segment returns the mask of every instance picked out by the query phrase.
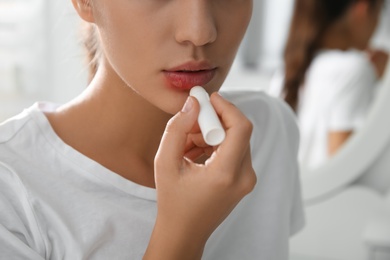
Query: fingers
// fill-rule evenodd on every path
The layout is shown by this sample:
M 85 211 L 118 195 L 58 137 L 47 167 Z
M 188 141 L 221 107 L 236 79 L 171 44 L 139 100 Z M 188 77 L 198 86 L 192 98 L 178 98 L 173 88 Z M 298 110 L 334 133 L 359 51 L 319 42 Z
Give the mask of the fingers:
M 213 153 L 214 149 L 213 147 L 208 145 L 204 140 L 202 134 L 198 128 L 197 132 L 193 129 L 192 133 L 188 135 L 187 142 L 185 149 L 185 157 L 189 159 L 194 162 L 199 162 L 198 158 L 199 159 L 205 155 L 208 157 Z
M 186 151 L 187 151 L 195 147 L 198 147 L 205 148 L 210 146 L 205 142 L 201 133 L 199 132 L 194 134 L 193 133 L 189 134 L 187 140 L 186 147 Z
M 236 167 L 241 164 L 244 157 L 249 146 L 249 143 L 253 127 L 251 122 L 244 116 L 242 112 L 231 103 L 227 101 L 218 94 L 214 93 L 210 98 L 213 105 L 223 124 L 226 131 L 226 137 L 224 141 L 217 150 L 219 156 L 214 156 L 215 160 L 219 160 L 226 168 Z
M 199 105 L 195 98 L 189 96 L 181 112 L 177 113 L 174 117 L 172 117 L 168 123 L 164 133 L 158 150 L 156 155 L 155 162 L 155 168 L 163 170 L 163 172 L 177 172 L 178 167 L 182 166 L 188 134 L 190 133 L 196 123 L 199 112 Z
M 247 152 L 252 131 L 252 124 L 233 104 L 227 101 L 217 94 L 213 94 L 210 99 L 226 130 L 226 140 L 218 147 L 210 147 L 204 141 L 202 135 L 193 130 L 197 127 L 197 119 L 199 112 L 199 104 L 195 98 L 191 97 L 188 98 L 185 108 L 171 119 L 167 126 L 155 159 L 155 168 L 160 169 L 164 172 L 178 172 L 178 169 L 186 169 L 183 167 L 184 157 L 194 162 L 201 158 L 205 158 L 204 154 L 211 157 L 207 164 L 216 168 L 213 171 L 218 167 L 218 172 L 232 172 L 239 174 L 242 168 Z
M 196 146 L 191 149 L 187 151 L 186 150 L 185 157 L 193 162 L 200 163 L 204 163 L 205 160 L 211 156 L 214 151 L 214 148 L 212 147 L 207 147 L 203 148 L 197 147 Z M 203 161 L 201 160 L 204 159 Z

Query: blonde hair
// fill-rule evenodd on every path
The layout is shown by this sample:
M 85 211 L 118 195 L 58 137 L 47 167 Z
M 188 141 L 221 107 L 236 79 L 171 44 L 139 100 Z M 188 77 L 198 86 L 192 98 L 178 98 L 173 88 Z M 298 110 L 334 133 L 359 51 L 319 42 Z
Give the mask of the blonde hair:
M 89 81 L 91 81 L 95 75 L 97 71 L 99 65 L 99 61 L 102 55 L 99 40 L 97 29 L 95 25 L 96 24 L 85 22 L 83 26 L 82 35 L 84 47 L 87 53 L 86 58 L 87 58 L 87 62 L 89 69 Z

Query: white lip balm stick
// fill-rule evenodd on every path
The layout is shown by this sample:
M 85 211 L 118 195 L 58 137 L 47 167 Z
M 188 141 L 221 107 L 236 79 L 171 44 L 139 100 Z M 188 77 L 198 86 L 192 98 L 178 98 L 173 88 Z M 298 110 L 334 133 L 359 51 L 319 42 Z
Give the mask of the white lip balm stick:
M 198 122 L 204 139 L 207 144 L 213 146 L 218 145 L 222 143 L 226 135 L 221 123 L 210 101 L 208 93 L 203 89 L 205 88 L 198 86 L 194 86 L 190 91 L 190 96 L 195 97 L 198 101 L 200 105 L 200 110 L 198 118 Z

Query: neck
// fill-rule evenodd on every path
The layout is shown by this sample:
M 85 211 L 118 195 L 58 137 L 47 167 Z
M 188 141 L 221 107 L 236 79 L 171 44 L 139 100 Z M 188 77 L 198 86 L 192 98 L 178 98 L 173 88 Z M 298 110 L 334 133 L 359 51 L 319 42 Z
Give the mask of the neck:
M 343 21 L 339 21 L 341 22 L 337 22 L 330 27 L 329 28 L 324 34 L 323 38 L 320 42 L 320 49 L 332 49 L 343 50 L 343 51 L 347 50 L 352 47 L 352 45 L 349 39 L 348 32 L 348 31 Z
M 88 88 L 79 97 L 60 108 L 56 113 L 48 115 L 49 120 L 57 133 L 64 141 L 82 153 L 126 178 L 147 186 L 154 186 L 153 171 L 153 161 L 167 122 L 172 115 L 167 114 L 146 101 L 129 87 L 115 74 L 106 69 L 100 69 Z

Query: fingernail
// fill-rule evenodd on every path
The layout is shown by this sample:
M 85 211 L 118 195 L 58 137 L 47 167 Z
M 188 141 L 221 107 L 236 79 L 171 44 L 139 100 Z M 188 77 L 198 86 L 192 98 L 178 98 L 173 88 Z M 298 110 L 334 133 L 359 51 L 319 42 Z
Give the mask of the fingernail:
M 193 105 L 193 101 L 191 97 L 188 97 L 185 104 L 184 105 L 182 109 L 182 112 L 186 113 L 190 111 L 192 109 Z

